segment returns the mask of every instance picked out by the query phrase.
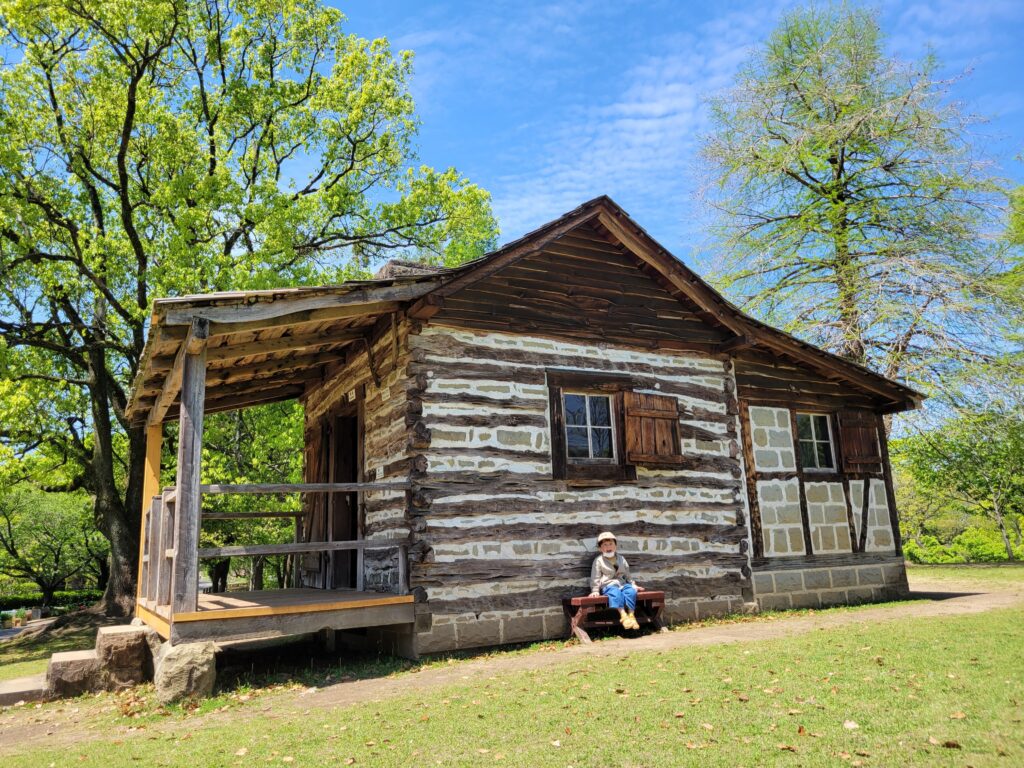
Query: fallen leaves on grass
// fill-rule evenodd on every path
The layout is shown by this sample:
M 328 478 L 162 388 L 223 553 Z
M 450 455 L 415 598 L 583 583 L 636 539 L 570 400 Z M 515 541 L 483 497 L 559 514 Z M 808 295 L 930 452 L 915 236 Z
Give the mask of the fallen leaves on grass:
M 787 751 L 796 753 L 798 750 L 796 746 L 783 743 L 777 745 L 779 750 L 783 751 Z
M 967 716 L 964 712 L 958 711 L 951 714 L 948 718 L 955 720 L 961 720 L 966 718 Z
M 849 730 L 856 730 L 860 728 L 859 724 L 852 720 L 845 720 L 843 723 L 843 728 Z

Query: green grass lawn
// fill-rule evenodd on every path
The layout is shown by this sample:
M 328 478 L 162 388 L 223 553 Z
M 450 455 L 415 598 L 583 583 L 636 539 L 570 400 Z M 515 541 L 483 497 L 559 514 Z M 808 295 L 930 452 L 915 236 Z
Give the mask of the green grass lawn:
M 1024 562 L 998 565 L 929 565 L 907 564 L 908 577 L 912 589 L 916 582 L 938 582 L 983 588 L 1017 588 L 1024 587 Z
M 486 681 L 415 692 L 381 702 L 336 709 L 314 708 L 294 694 L 219 697 L 192 713 L 178 709 L 156 715 L 142 703 L 142 717 L 125 717 L 127 697 L 100 696 L 16 713 L 13 717 L 39 717 L 60 707 L 96 707 L 85 732 L 102 736 L 54 749 L 19 753 L 16 743 L 4 747 L 4 766 L 245 766 L 254 765 L 329 766 L 670 766 L 686 764 L 735 766 L 1024 765 L 1024 610 L 1014 609 L 960 617 L 919 619 L 838 627 L 788 639 L 640 654 L 610 659 L 575 659 L 547 670 L 497 676 Z

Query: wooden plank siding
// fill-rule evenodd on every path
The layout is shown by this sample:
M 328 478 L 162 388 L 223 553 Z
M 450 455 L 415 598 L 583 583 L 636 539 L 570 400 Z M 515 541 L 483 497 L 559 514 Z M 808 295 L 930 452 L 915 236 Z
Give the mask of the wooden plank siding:
M 726 361 L 706 356 L 553 340 L 546 337 L 430 325 L 409 338 L 409 371 L 416 384 L 410 391 L 409 412 L 429 438 L 418 451 L 424 471 L 414 475 L 409 527 L 424 557 L 411 563 L 410 584 L 431 607 L 434 634 L 439 635 L 447 622 L 497 621 L 532 615 L 559 614 L 561 596 L 585 592 L 598 532 L 613 530 L 641 585 L 668 591 L 675 601 L 740 600 L 745 584 L 747 532 L 743 507 L 735 399 Z M 638 467 L 636 481 L 585 483 L 553 479 L 546 369 L 557 368 L 633 376 L 637 390 L 675 397 L 679 407 L 679 431 L 683 454 L 678 467 L 651 469 Z

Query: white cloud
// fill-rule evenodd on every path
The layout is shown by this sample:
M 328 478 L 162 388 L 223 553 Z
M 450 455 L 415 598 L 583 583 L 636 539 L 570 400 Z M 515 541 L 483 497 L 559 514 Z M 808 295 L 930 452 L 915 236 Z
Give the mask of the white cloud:
M 676 233 L 693 229 L 683 220 L 691 206 L 696 151 L 700 134 L 707 128 L 706 95 L 729 86 L 737 68 L 775 22 L 783 2 L 740 13 L 726 14 L 683 34 L 666 35 L 650 43 L 651 53 L 624 73 L 602 104 L 577 106 L 556 125 L 536 124 L 537 141 L 522 145 L 509 159 L 517 170 L 500 178 L 491 188 L 504 237 L 514 237 L 599 194 L 611 194 L 640 220 L 674 221 Z

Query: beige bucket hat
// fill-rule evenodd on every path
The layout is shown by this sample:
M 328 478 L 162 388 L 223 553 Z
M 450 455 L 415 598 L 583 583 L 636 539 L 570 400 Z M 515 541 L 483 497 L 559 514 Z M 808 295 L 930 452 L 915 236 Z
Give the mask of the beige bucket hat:
M 611 531 L 605 531 L 600 533 L 597 539 L 597 545 L 599 546 L 603 541 L 608 540 L 616 541 L 616 537 Z

